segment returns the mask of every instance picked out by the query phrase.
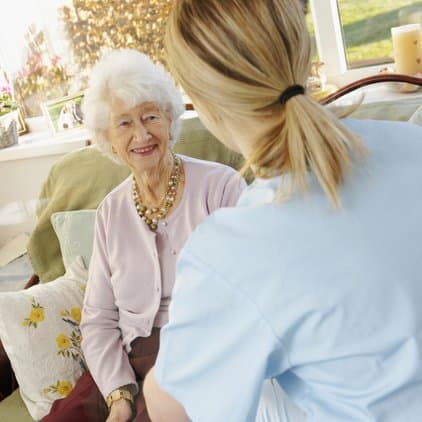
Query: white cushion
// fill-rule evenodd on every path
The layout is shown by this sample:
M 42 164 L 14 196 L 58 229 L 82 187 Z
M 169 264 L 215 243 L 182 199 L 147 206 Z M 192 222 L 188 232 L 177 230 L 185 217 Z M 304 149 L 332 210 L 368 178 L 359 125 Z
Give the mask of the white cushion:
M 83 372 L 85 367 L 80 346 L 81 339 L 79 327 L 81 309 L 88 273 L 80 256 L 74 262 L 63 276 L 51 282 L 34 286 L 29 289 L 13 292 L 0 293 L 0 337 L 19 384 L 21 396 L 33 419 L 39 420 L 49 412 L 54 400 L 67 396 Z
M 88 268 L 92 253 L 96 210 L 77 210 L 73 211 L 56 212 L 51 215 L 51 221 L 56 234 L 59 240 L 63 261 L 66 270 L 74 261 L 77 256 L 82 256 L 86 267 Z

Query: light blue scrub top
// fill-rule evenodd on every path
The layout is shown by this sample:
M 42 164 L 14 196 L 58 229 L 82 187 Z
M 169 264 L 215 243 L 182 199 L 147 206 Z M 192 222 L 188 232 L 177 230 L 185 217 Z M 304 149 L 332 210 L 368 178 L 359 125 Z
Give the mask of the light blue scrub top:
M 287 203 L 272 204 L 280 179 L 258 180 L 243 193 L 236 208 L 218 210 L 195 230 L 180 256 L 170 312 L 170 321 L 161 334 L 161 343 L 155 374 L 161 387 L 183 404 L 193 422 L 254 422 L 263 379 L 274 377 L 296 403 L 306 411 L 309 421 L 391 421 L 410 422 L 422 419 L 422 128 L 405 123 L 346 120 L 345 124 L 363 138 L 368 151 L 364 164 L 357 165 L 341 190 L 342 209 L 334 210 L 317 184 L 312 180 L 307 197 L 295 196 Z

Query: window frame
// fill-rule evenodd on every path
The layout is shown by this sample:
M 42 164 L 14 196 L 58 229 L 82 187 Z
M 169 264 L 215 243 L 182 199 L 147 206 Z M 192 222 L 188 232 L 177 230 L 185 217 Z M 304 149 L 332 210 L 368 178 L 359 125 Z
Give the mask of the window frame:
M 353 81 L 361 78 L 379 73 L 381 69 L 385 68 L 389 64 L 385 63 L 352 69 L 348 69 L 339 9 L 337 0 L 310 0 L 311 11 L 315 34 L 316 43 L 318 51 L 319 59 L 325 64 L 324 68 L 328 82 L 332 83 L 338 86 L 342 86 Z

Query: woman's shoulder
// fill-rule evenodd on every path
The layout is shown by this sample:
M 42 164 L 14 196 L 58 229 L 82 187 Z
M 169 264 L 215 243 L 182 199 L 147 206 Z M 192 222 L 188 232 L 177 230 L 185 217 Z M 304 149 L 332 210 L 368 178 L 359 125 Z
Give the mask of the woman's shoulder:
M 419 164 L 420 158 L 422 154 L 422 127 L 409 122 L 393 121 L 344 119 L 343 124 L 361 138 L 367 151 L 366 167 L 370 170 L 375 179 L 377 177 L 391 183 L 400 173 L 403 178 L 404 172 L 409 172 L 409 178 L 417 180 L 422 176 L 422 169 Z M 393 168 L 397 169 L 397 173 L 393 172 Z
M 191 188 L 196 187 L 202 191 L 213 193 L 218 197 L 225 191 L 227 186 L 240 193 L 245 184 L 241 174 L 231 167 L 224 164 L 184 156 L 180 156 L 183 161 L 185 168 L 185 173 L 186 179 L 189 179 L 189 184 Z
M 97 210 L 102 210 L 108 208 L 111 204 L 124 201 L 131 197 L 130 195 L 132 187 L 132 175 L 130 175 L 118 185 L 107 194 L 100 203 Z
M 348 118 L 342 120 L 343 124 L 351 130 L 362 137 L 368 143 L 381 141 L 379 142 L 400 143 L 403 147 L 403 142 L 409 142 L 418 141 L 422 146 L 422 127 L 409 122 L 380 120 L 361 120 Z
M 235 169 L 225 164 L 217 162 L 200 159 L 191 157 L 185 155 L 177 154 L 182 160 L 185 166 L 189 168 L 193 172 L 198 173 L 205 173 L 209 174 L 210 172 L 214 172 L 217 174 L 227 174 L 232 175 L 238 172 Z

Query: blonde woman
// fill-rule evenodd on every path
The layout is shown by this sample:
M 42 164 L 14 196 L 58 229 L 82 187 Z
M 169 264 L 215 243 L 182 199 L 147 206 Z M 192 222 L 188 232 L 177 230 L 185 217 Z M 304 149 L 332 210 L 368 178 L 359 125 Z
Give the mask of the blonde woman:
M 204 123 L 227 145 L 242 153 L 258 179 L 242 193 L 236 208 L 217 211 L 196 229 L 181 252 L 168 324 L 161 333 L 160 351 L 155 365 L 143 385 L 148 409 L 153 421 L 254 422 L 262 381 L 272 378 L 306 414 L 307 421 L 418 421 L 422 412 L 422 308 L 419 301 L 422 296 L 422 165 L 422 129 L 411 124 L 351 120 L 339 121 L 307 96 L 304 88 L 311 64 L 310 40 L 298 0 L 178 0 L 169 19 L 166 44 L 170 69 L 193 101 Z M 273 416 L 275 420 L 298 420 L 288 409 Z

